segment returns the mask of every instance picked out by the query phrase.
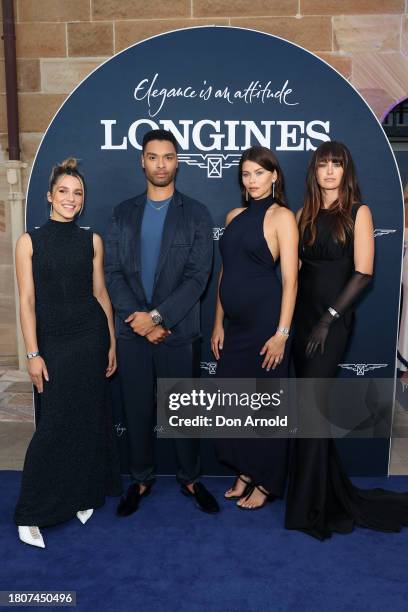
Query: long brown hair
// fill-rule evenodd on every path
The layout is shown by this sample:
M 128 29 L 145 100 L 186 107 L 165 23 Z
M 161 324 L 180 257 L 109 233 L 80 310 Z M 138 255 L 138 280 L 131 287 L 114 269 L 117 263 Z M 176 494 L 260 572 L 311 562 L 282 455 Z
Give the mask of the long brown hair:
M 331 161 L 335 163 L 340 163 L 344 171 L 340 185 L 338 197 L 330 207 L 330 214 L 333 215 L 332 236 L 339 242 L 344 244 L 348 235 L 352 235 L 354 226 L 351 212 L 353 204 L 361 202 L 361 194 L 353 161 L 349 150 L 344 144 L 337 141 L 329 141 L 321 144 L 313 154 L 308 169 L 306 179 L 306 190 L 303 208 L 300 218 L 299 229 L 300 235 L 303 239 L 308 229 L 309 237 L 306 244 L 312 245 L 316 238 L 316 219 L 320 209 L 324 206 L 322 191 L 318 184 L 316 176 L 319 163 Z
M 242 169 L 244 162 L 249 161 L 256 163 L 266 170 L 272 172 L 276 171 L 277 175 L 277 179 L 275 183 L 275 198 L 280 205 L 288 208 L 284 190 L 284 176 L 278 161 L 276 157 L 268 148 L 260 146 L 253 146 L 246 150 L 245 150 L 240 159 L 239 166 L 239 184 L 241 189 L 242 201 L 243 206 L 248 206 L 246 189 L 242 181 Z

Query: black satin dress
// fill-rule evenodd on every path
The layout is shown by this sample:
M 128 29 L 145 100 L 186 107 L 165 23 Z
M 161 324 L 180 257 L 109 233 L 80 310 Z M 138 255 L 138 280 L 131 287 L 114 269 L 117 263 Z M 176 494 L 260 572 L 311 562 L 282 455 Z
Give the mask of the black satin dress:
M 321 540 L 330 537 L 333 532 L 350 533 L 355 525 L 387 532 L 399 531 L 403 525 L 408 525 L 408 494 L 390 492 L 381 489 L 361 490 L 352 485 L 343 468 L 333 439 L 299 439 L 293 441 L 290 465 L 285 526 L 289 529 L 301 530 Z M 307 340 L 312 329 L 329 306 L 334 303 L 354 271 L 353 237 L 349 235 L 344 246 L 334 241 L 332 229 L 332 212 L 322 209 L 317 218 L 317 236 L 313 246 L 307 246 L 308 235 L 299 245 L 302 265 L 299 275 L 299 285 L 295 316 L 294 357 L 297 378 L 335 378 L 353 327 L 354 314 L 352 310 L 348 311 L 339 319 L 331 324 L 323 356 L 317 350 L 312 359 L 307 359 L 305 355 Z M 354 222 L 360 205 L 353 206 L 352 215 Z
M 38 347 L 49 372 L 49 382 L 44 382 L 44 393 L 35 393 L 37 416 L 36 430 L 30 443 L 25 458 L 20 495 L 14 517 L 17 525 L 51 526 L 74 517 L 77 511 L 99 507 L 104 503 L 105 495 L 119 495 L 121 491 L 119 467 L 108 403 L 106 371 L 110 341 L 107 319 L 102 307 L 93 295 L 93 246 L 92 233 L 78 227 L 75 222 L 61 222 L 49 220 L 44 226 L 29 233 L 33 247 L 32 265 L 35 290 L 35 304 Z
M 260 200 L 250 200 L 248 208 L 233 219 L 226 229 L 220 241 L 220 248 L 223 265 L 223 274 L 220 286 L 220 300 L 228 321 L 224 342 L 217 368 L 217 378 L 286 378 L 288 373 L 288 341 L 282 363 L 274 370 L 267 371 L 261 367 L 264 357 L 259 354 L 265 342 L 275 334 L 279 321 L 282 294 L 281 283 L 276 273 L 276 264 L 264 236 L 263 224 L 266 211 L 276 201 L 271 196 Z M 231 468 L 235 473 L 248 475 L 256 485 L 261 485 L 274 496 L 283 497 L 287 471 L 288 441 L 284 439 L 247 438 L 218 440 L 217 454 L 220 461 Z

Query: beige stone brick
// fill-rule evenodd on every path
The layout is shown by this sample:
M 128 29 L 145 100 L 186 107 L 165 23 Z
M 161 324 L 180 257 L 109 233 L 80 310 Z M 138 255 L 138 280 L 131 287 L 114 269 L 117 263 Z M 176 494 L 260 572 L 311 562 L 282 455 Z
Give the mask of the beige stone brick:
M 22 184 L 23 190 L 26 194 L 28 190 L 28 184 L 31 172 L 32 166 L 32 164 L 28 164 L 26 168 L 23 168 L 22 173 Z
M 47 128 L 57 110 L 66 98 L 66 95 L 60 94 L 30 93 L 19 95 L 20 128 L 22 132 L 44 132 Z
M 115 49 L 115 53 L 120 51 L 135 43 L 150 37 L 156 35 L 169 31 L 188 27 L 208 25 L 228 25 L 229 22 L 227 18 L 222 19 L 194 19 L 182 20 L 178 19 L 172 20 L 131 21 L 119 21 L 115 23 L 115 38 L 116 44 Z
M 368 88 L 370 89 L 360 89 L 359 91 L 360 93 L 369 105 L 377 117 L 381 120 L 386 112 L 397 100 L 391 97 L 387 92 L 382 89 Z
M 47 59 L 41 60 L 41 77 L 42 91 L 46 93 L 71 93 L 74 88 L 92 71 L 100 65 L 107 58 L 101 58 L 97 60 L 77 59 Z
M 19 21 L 28 22 L 61 22 L 77 20 L 86 21 L 90 19 L 90 0 L 18 0 L 18 15 Z
M 108 20 L 113 19 L 117 20 L 136 19 L 147 19 L 151 18 L 156 19 L 178 17 L 190 17 L 191 13 L 191 0 L 167 0 L 159 2 L 146 2 L 146 0 L 122 0 L 119 2 L 116 0 L 92 0 L 92 19 L 97 20 Z
M 310 14 L 328 15 L 361 14 L 374 14 L 379 13 L 383 14 L 392 13 L 404 13 L 405 0 L 314 0 L 300 0 L 300 13 L 305 15 Z
M 6 85 L 5 80 L 6 80 L 5 73 L 5 65 L 3 60 L 0 60 L 0 93 L 5 93 L 6 89 Z
M 352 76 L 352 83 L 360 90 L 368 90 L 373 89 L 386 91 L 392 98 L 399 99 L 408 96 L 408 57 L 399 53 L 372 53 L 368 54 L 356 54 L 353 59 Z
M 0 359 L 2 363 L 5 363 L 5 357 L 9 357 L 9 362 L 12 363 L 12 356 L 16 354 L 17 349 L 16 342 L 16 326 L 14 322 L 14 325 L 10 324 L 0 324 Z
M 18 90 L 22 92 L 32 92 L 39 91 L 40 87 L 40 64 L 38 59 L 18 59 L 17 64 Z
M 254 29 L 276 35 L 312 51 L 332 51 L 332 33 L 331 18 L 324 16 L 306 17 L 299 19 L 291 17 L 253 19 L 247 18 L 231 18 L 231 25 Z
M 31 164 L 36 154 L 42 138 L 43 134 L 41 133 L 21 133 L 20 137 L 21 147 L 21 156 L 23 161 L 27 163 Z
M 401 17 L 396 15 L 374 15 L 370 16 L 343 16 L 333 17 L 334 49 L 352 53 L 358 53 L 372 51 L 395 51 L 400 49 L 400 41 Z
M 6 230 L 6 218 L 5 207 L 5 203 L 4 201 L 0 201 L 0 232 L 5 234 Z M 1 247 L 1 242 L 0 245 Z
M 0 132 L 6 132 L 7 130 L 6 106 L 6 97 L 4 93 L 0 93 Z
M 6 296 L 14 301 L 14 275 L 12 251 L 12 245 L 10 240 L 7 246 L 7 250 L 9 253 L 9 261 L 6 265 L 6 262 L 3 258 L 0 267 L 0 295 Z
M 16 45 L 17 57 L 35 58 L 44 57 L 61 57 L 66 56 L 66 28 L 65 24 L 59 23 L 16 23 Z
M 298 11 L 298 0 L 252 0 L 252 3 L 247 0 L 193 0 L 193 16 L 198 17 L 217 16 L 221 17 L 228 16 L 269 16 L 295 15 Z
M 339 72 L 348 79 L 351 77 L 352 58 L 348 56 L 339 55 L 334 53 L 318 53 L 317 55 L 328 63 Z
M 68 23 L 68 55 L 76 57 L 109 56 L 113 54 L 113 22 L 106 23 L 100 22 L 86 22 L 84 23 Z
M 1 129 L 0 132 L 0 162 L 5 161 L 7 156 L 6 155 L 6 151 L 8 144 L 8 137 L 7 133 L 1 133 Z M 0 182 L 0 200 L 3 196 L 2 191 L 6 186 L 7 185 Z M 0 178 L 2 178 L 1 173 L 1 172 L 5 173 L 4 167 L 0 165 Z M 6 189 L 5 194 L 8 193 L 8 185 L 7 187 L 7 191 Z
M 401 47 L 401 51 L 406 55 L 408 55 L 408 15 L 407 15 L 403 17 L 402 26 Z M 407 7 L 408 9 L 408 4 Z
M 19 59 L 17 62 L 17 76 L 18 90 L 26 92 L 35 91 L 39 91 L 40 87 L 40 75 L 39 60 L 31 59 Z M 6 89 L 5 78 L 4 61 L 0 59 L 0 92 L 4 93 Z

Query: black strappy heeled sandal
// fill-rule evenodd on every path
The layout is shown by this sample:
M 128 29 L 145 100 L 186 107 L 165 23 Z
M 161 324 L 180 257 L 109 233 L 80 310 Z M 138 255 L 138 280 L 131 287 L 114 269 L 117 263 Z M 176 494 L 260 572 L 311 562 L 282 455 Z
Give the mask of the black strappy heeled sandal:
M 240 496 L 245 497 L 245 501 L 251 496 L 255 488 L 259 490 L 265 496 L 265 499 L 261 505 L 252 508 L 243 506 L 236 504 L 239 509 L 252 511 L 262 509 L 267 503 L 275 501 L 277 497 L 269 493 L 261 486 L 256 485 L 252 485 L 246 496 Z
M 244 490 L 241 495 L 236 495 L 226 496 L 224 493 L 224 499 L 229 500 L 238 500 L 248 495 L 249 489 L 253 490 L 253 485 L 252 485 L 250 480 L 248 481 L 244 479 L 239 475 L 235 478 L 235 480 L 232 487 L 230 488 L 234 489 L 235 488 L 238 481 L 240 480 L 246 484 L 246 486 Z

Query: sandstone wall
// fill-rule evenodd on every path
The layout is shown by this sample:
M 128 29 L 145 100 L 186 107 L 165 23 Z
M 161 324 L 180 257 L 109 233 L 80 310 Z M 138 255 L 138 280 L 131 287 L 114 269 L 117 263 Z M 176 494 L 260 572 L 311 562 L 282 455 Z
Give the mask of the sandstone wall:
M 24 173 L 25 185 L 28 179 L 30 168 L 43 133 L 54 114 L 66 97 L 81 80 L 103 61 L 128 46 L 147 37 L 170 30 L 198 25 L 214 24 L 247 27 L 275 34 L 301 45 L 328 61 L 355 85 L 379 117 L 395 102 L 408 95 L 408 0 L 273 0 L 163 0 L 159 3 L 150 3 L 142 0 L 15 0 L 22 159 L 29 164 Z M 7 189 L 4 169 L 0 168 L 0 363 L 12 363 L 16 352 L 12 257 Z M 3 46 L 1 42 L 0 51 L 0 161 L 6 159 L 7 151 Z

